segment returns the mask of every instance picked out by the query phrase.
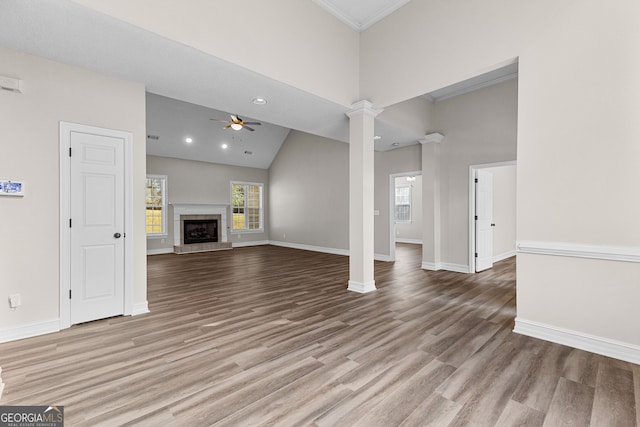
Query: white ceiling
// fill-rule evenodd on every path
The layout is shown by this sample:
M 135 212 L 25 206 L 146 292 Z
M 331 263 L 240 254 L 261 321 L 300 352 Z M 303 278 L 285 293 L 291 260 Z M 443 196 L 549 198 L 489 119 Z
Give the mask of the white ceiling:
M 0 0 L 0 45 L 13 49 L 131 81 L 143 83 L 148 93 L 148 134 L 159 136 L 159 140 L 147 139 L 147 150 L 149 154 L 253 167 L 268 168 L 291 128 L 348 143 L 349 126 L 344 107 L 147 31 L 86 8 L 68 0 L 45 1 L 37 0 Z M 331 0 L 334 7 L 344 7 L 345 12 L 362 24 L 366 17 L 382 17 L 382 11 L 387 13 L 409 1 L 359 0 Z M 381 138 L 375 142 L 375 150 L 382 151 L 414 144 L 423 136 L 376 120 L 376 132 Z M 213 117 L 226 118 L 231 112 L 245 119 L 264 123 L 254 132 L 221 130 L 208 118 Z M 427 99 L 434 100 L 441 99 L 460 88 L 451 87 Z M 256 96 L 268 99 L 267 105 L 255 105 L 251 102 Z M 189 135 L 195 140 L 191 145 L 184 145 L 184 139 Z M 226 141 L 230 149 L 224 152 L 217 149 Z M 24 91 L 29 91 L 29 81 L 24 81 Z M 474 84 L 483 84 L 480 77 Z
M 358 32 L 366 29 L 409 2 L 411 0 L 311 0 Z

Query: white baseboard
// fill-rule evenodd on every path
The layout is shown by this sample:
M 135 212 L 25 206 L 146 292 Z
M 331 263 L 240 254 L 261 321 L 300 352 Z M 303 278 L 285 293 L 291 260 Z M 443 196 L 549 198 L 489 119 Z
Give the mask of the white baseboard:
M 148 301 L 145 300 L 144 302 L 140 303 L 135 303 L 133 306 L 132 310 L 132 314 L 133 316 L 143 314 L 151 312 L 150 311 L 148 307 Z
M 364 283 L 357 282 L 349 280 L 348 283 L 348 290 L 351 291 L 359 293 L 368 293 L 376 290 L 375 281 L 372 281 Z
M 462 273 L 470 273 L 468 265 L 462 265 L 450 263 L 438 263 L 422 262 L 421 268 L 425 270 L 437 271 L 442 270 L 455 272 Z
M 516 318 L 515 323 L 514 332 L 524 335 L 560 344 L 629 362 L 636 364 L 640 364 L 640 346 L 635 345 L 586 334 L 520 318 Z
M 348 256 L 349 254 L 349 250 L 343 249 L 328 248 L 288 242 L 270 241 L 267 243 L 276 246 L 298 249 L 317 252 Z
M 246 247 L 253 246 L 268 245 L 270 241 L 266 240 L 263 240 L 265 241 L 250 241 L 242 242 L 236 241 L 232 242 L 232 247 L 236 248 L 237 247 Z
M 59 319 L 52 320 L 41 322 L 10 328 L 0 329 L 0 343 L 18 340 L 60 331 L 60 323 Z
M 402 243 L 413 244 L 422 245 L 423 243 L 424 242 L 420 239 L 416 239 L 400 238 L 396 238 L 396 243 Z
M 551 242 L 529 241 L 517 241 L 517 252 L 521 253 L 547 255 L 605 260 L 640 263 L 640 247 L 620 247 L 580 244 L 574 243 Z
M 169 254 L 174 252 L 173 249 L 174 248 L 162 248 L 158 249 L 148 249 L 146 253 L 148 254 L 146 255 L 152 255 Z
M 493 258 L 493 262 L 495 263 L 512 257 L 516 255 L 516 251 L 515 249 L 511 251 L 510 251 L 497 255 L 496 254 Z
M 374 254 L 374 260 L 386 262 L 392 262 L 393 260 L 390 255 L 380 254 Z

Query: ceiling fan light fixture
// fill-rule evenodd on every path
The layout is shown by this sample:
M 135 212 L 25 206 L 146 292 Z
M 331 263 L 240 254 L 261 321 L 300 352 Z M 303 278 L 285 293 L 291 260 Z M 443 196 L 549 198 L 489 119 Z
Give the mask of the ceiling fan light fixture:
M 242 129 L 244 127 L 241 124 L 237 123 L 232 123 L 230 126 L 232 129 L 238 131 Z

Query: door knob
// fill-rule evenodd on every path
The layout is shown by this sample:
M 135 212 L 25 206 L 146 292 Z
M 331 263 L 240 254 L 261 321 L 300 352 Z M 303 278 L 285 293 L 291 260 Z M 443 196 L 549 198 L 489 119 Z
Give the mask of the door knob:
M 115 238 L 117 239 L 121 237 L 121 233 L 116 232 L 114 235 L 114 239 Z

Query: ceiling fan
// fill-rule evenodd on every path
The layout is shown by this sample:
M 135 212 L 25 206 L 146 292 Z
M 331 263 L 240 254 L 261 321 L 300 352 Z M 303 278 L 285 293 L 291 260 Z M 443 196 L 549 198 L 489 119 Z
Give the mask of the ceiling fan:
M 211 120 L 218 122 L 227 124 L 223 129 L 228 129 L 230 128 L 234 130 L 238 131 L 244 128 L 250 131 L 256 130 L 246 125 L 261 125 L 261 122 L 246 122 L 241 119 L 238 115 L 230 114 L 231 120 L 221 120 L 212 118 Z

